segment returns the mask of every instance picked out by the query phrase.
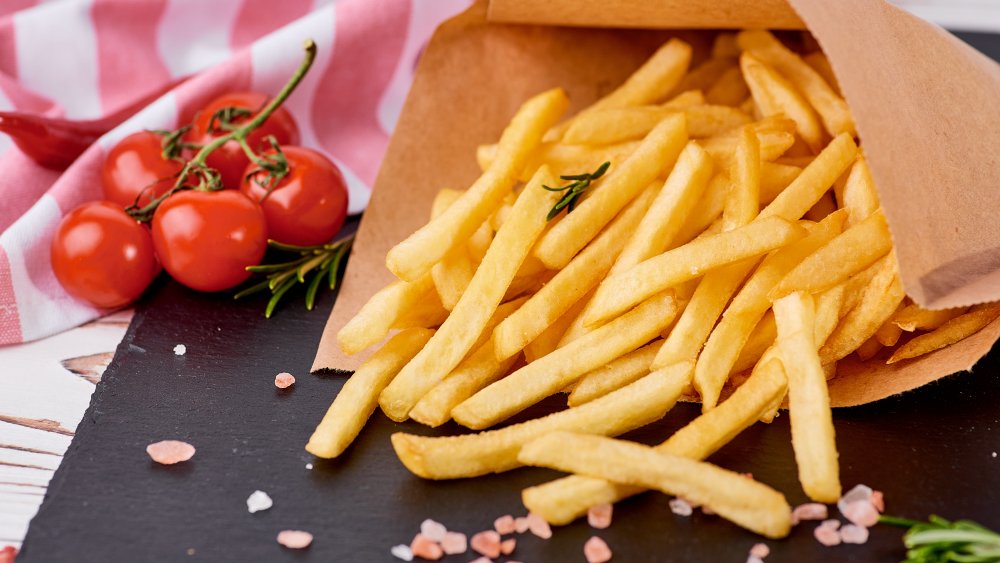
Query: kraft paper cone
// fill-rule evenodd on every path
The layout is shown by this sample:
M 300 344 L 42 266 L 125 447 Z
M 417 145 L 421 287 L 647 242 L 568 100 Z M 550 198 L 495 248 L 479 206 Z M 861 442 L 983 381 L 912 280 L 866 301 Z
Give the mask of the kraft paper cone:
M 945 307 L 1000 299 L 1000 230 L 995 222 L 1000 206 L 994 190 L 1000 183 L 1000 160 L 993 155 L 1000 135 L 1000 114 L 994 110 L 1000 83 L 999 67 L 945 32 L 878 0 L 792 0 L 798 16 L 782 1 L 751 3 L 679 0 L 660 4 L 677 10 L 678 17 L 642 12 L 646 26 L 725 27 L 793 27 L 805 20 L 831 60 L 853 112 L 890 222 L 906 291 L 920 304 Z M 556 86 L 564 87 L 572 99 L 571 114 L 613 89 L 669 36 L 679 36 L 704 54 L 712 37 L 707 32 L 600 29 L 487 23 L 487 6 L 480 2 L 438 29 L 424 54 L 360 226 L 338 298 L 323 335 L 312 369 L 353 370 L 370 355 L 371 350 L 350 357 L 340 352 L 335 334 L 373 294 L 394 279 L 384 264 L 386 252 L 427 221 L 433 197 L 441 187 L 468 187 L 479 175 L 474 153 L 479 144 L 494 142 L 521 103 L 531 95 Z M 886 366 L 882 356 L 865 363 L 845 358 L 829 388 L 833 406 L 851 406 L 878 400 L 970 368 L 1000 337 L 1000 319 L 977 334 L 953 346 L 918 359 Z M 492 0 L 490 16 L 516 19 L 517 7 L 530 6 L 536 22 L 634 27 L 638 0 L 611 2 Z M 601 21 L 584 20 L 588 7 L 600 7 Z

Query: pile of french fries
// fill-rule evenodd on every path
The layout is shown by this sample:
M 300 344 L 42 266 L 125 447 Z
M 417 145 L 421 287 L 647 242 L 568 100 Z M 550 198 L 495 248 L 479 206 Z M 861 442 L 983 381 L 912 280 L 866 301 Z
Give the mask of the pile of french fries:
M 385 261 L 398 280 L 376 293 L 337 334 L 342 350 L 352 355 L 387 340 L 346 383 L 306 447 L 325 459 L 343 454 L 377 406 L 394 421 L 414 420 L 435 428 L 450 420 L 481 433 L 442 437 L 397 433 L 391 439 L 399 459 L 415 474 L 428 479 L 468 478 L 534 464 L 575 474 L 522 492 L 525 505 L 552 523 L 567 524 L 593 507 L 654 488 L 705 505 L 732 522 L 768 537 L 783 537 L 791 530 L 791 510 L 783 495 L 766 485 L 701 461 L 756 421 L 770 422 L 787 404 L 801 487 L 814 501 L 834 503 L 842 493 L 827 382 L 836 375 L 837 362 L 855 352 L 863 360 L 901 362 L 937 350 L 973 334 L 1000 315 L 997 303 L 941 312 L 922 309 L 907 299 L 900 281 L 889 230 L 847 106 L 823 53 L 798 54 L 765 30 L 718 34 L 711 57 L 690 71 L 692 47 L 671 39 L 617 89 L 573 117 L 560 122 L 569 101 L 560 88 L 529 98 L 495 144 L 478 148 L 482 175 L 465 191 L 442 190 L 435 199 L 431 221 L 390 250 Z M 702 403 L 704 413 L 655 448 L 608 438 L 660 420 L 679 398 L 693 395 Z M 568 408 L 543 417 L 489 430 L 546 397 L 568 392 Z

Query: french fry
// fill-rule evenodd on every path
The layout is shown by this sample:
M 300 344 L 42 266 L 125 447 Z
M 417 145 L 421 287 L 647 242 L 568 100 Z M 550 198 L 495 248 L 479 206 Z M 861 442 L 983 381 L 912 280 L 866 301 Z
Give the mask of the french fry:
M 441 261 L 432 267 L 431 274 L 437 292 L 445 309 L 452 310 L 471 280 L 474 272 L 474 266 L 468 252 L 467 245 L 458 245 L 446 254 Z M 439 191 L 432 205 L 432 218 L 440 215 L 461 196 L 461 191 L 444 189 Z
M 731 177 L 733 184 L 733 189 L 724 209 L 723 217 L 727 224 L 733 227 L 745 225 L 756 217 L 760 209 L 761 173 L 760 144 L 752 129 L 744 128 L 741 132 L 736 150 Z
M 679 94 L 687 91 L 699 91 L 703 92 L 709 89 L 722 75 L 727 70 L 735 65 L 735 56 L 731 58 L 711 58 L 705 61 L 686 74 L 673 91 Z
M 498 359 L 504 359 L 517 353 L 540 335 L 603 279 L 626 243 L 630 234 L 636 229 L 657 193 L 656 186 L 647 189 L 634 200 L 587 246 L 534 295 L 523 307 L 501 323 L 494 332 L 494 342 Z
M 791 529 L 791 508 L 781 493 L 746 476 L 720 468 L 711 464 L 661 452 L 645 445 L 609 438 L 562 431 L 550 433 L 528 443 L 521 450 L 517 458 L 524 464 L 571 472 L 624 484 L 658 490 L 667 494 L 677 495 L 710 509 L 724 518 L 745 528 L 771 538 L 786 537 Z
M 715 409 L 696 418 L 654 449 L 659 452 L 700 460 L 712 454 L 758 420 L 775 401 L 780 402 L 786 391 L 786 378 L 779 361 L 772 366 L 755 373 L 726 400 Z M 642 487 L 623 485 L 596 478 L 573 475 L 525 489 L 522 493 L 522 499 L 526 507 L 553 524 L 567 524 L 586 513 L 591 506 L 619 501 L 644 491 Z M 580 408 L 605 400 L 606 396 Z
M 635 309 L 602 327 L 542 357 L 484 389 L 453 409 L 452 415 L 456 422 L 472 429 L 486 428 L 563 389 L 583 375 L 653 340 L 672 320 L 677 310 L 672 292 L 664 292 L 650 299 Z
M 806 212 L 803 218 L 810 221 L 819 222 L 828 215 L 838 210 L 834 194 L 827 192 L 818 200 L 816 204 Z
M 403 433 L 392 434 L 392 444 L 399 459 L 411 472 L 422 478 L 439 480 L 471 477 L 507 471 L 520 466 L 516 456 L 523 445 L 539 436 L 558 430 L 574 430 L 593 434 L 618 435 L 643 426 L 660 419 L 671 409 L 688 385 L 693 364 L 685 364 L 654 372 L 627 386 L 579 407 L 571 408 L 539 418 L 493 430 L 472 434 L 443 437 L 426 437 Z
M 468 251 L 470 256 L 477 266 L 485 256 L 487 250 L 492 242 L 495 231 L 487 220 L 473 233 L 468 242 Z
M 545 213 L 557 199 L 559 195 L 541 188 L 545 184 L 553 184 L 553 179 L 544 165 L 532 180 L 523 189 L 515 204 L 510 217 L 500 229 L 467 289 L 449 316 L 428 343 L 382 392 L 380 406 L 387 416 L 397 421 L 405 420 L 409 412 L 420 398 L 457 366 L 483 332 L 484 327 L 499 305 L 516 273 L 546 225 Z M 449 210 L 460 204 L 460 199 Z
M 890 347 L 895 346 L 902 334 L 902 331 L 896 324 L 892 323 L 890 318 L 877 329 L 875 335 L 876 340 L 885 347 Z
M 842 206 L 848 210 L 849 216 L 849 224 L 856 224 L 862 222 L 879 209 L 879 201 L 874 182 L 865 158 L 860 154 L 857 160 L 850 170 L 844 185 Z
M 737 40 L 736 33 L 730 32 L 719 32 L 714 39 L 711 54 L 712 59 L 733 60 L 739 56 L 741 52 Z
M 833 90 L 839 96 L 843 95 L 838 81 L 826 56 L 820 51 L 815 51 L 804 56 L 802 60 L 816 71 Z
M 840 320 L 840 314 L 843 304 L 846 285 L 840 284 L 823 292 L 816 296 L 815 309 L 815 328 L 814 339 L 817 347 L 822 346 L 838 325 Z
M 612 169 L 572 213 L 568 214 L 544 234 L 535 250 L 535 255 L 551 269 L 561 269 L 588 243 L 632 200 L 662 172 L 672 167 L 687 140 L 684 116 L 676 115 L 663 120 L 650 132 L 633 154 L 616 169 Z
M 647 260 L 628 270 L 607 278 L 598 288 L 593 300 L 595 305 L 583 321 L 587 325 L 594 325 L 620 314 L 655 294 L 703 274 L 711 269 L 758 256 L 805 236 L 806 231 L 798 225 L 777 217 L 754 221 L 749 225 L 694 241 Z
M 973 307 L 969 312 L 949 320 L 930 332 L 915 337 L 899 347 L 888 360 L 889 364 L 918 357 L 958 342 L 977 332 L 991 323 L 1000 316 L 1000 303 L 988 303 Z
M 837 179 L 853 162 L 858 150 L 853 138 L 846 134 L 841 134 L 834 138 L 809 165 L 805 167 L 795 180 L 761 211 L 760 217 L 780 216 L 789 219 L 797 219 L 803 216 L 829 189 Z
M 414 328 L 398 333 L 356 370 L 345 383 L 307 443 L 305 449 L 317 457 L 332 458 L 339 456 L 355 439 L 378 404 L 378 397 L 382 390 L 405 364 L 423 347 L 433 334 L 433 330 Z
M 815 154 L 822 148 L 825 132 L 814 110 L 792 84 L 754 54 L 745 51 L 739 60 L 743 74 L 755 102 L 765 116 L 783 114 L 795 121 L 799 135 Z
M 441 215 L 389 250 L 385 264 L 400 279 L 414 281 L 427 272 L 454 247 L 465 242 L 500 205 L 503 199 L 512 189 L 531 152 L 539 143 L 544 132 L 553 125 L 567 107 L 568 101 L 564 90 L 557 88 L 540 94 L 528 100 L 519 110 L 501 136 L 497 156 L 483 175 L 452 205 Z
M 891 253 L 879 261 L 875 275 L 864 291 L 857 305 L 846 314 L 840 324 L 820 350 L 820 356 L 823 364 L 839 360 L 849 354 L 874 335 L 878 328 L 891 317 L 905 296 L 897 271 L 894 255 Z
M 683 109 L 694 106 L 706 104 L 702 91 L 699 89 L 688 89 L 681 92 L 661 105 L 661 107 L 672 109 Z
M 820 116 L 828 133 L 832 136 L 842 133 L 855 134 L 854 122 L 847 104 L 834 90 L 821 75 L 796 54 L 788 49 L 769 32 L 764 30 L 747 30 L 739 33 L 737 39 L 742 49 L 751 51 L 753 55 L 772 67 L 795 86 L 808 101 Z
M 797 166 L 767 162 L 762 162 L 761 167 L 761 180 L 759 197 L 761 206 L 763 207 L 769 204 L 787 187 L 795 180 L 803 169 Z
M 603 145 L 644 138 L 659 122 L 668 117 L 682 113 L 686 116 L 689 136 L 697 138 L 708 137 L 722 133 L 749 122 L 750 118 L 738 109 L 726 106 L 714 105 L 698 105 L 680 109 L 674 109 L 661 106 L 644 106 L 601 110 L 582 115 L 575 119 L 563 137 L 562 142 L 568 144 Z
M 382 340 L 405 313 L 428 299 L 430 294 L 437 296 L 430 273 L 426 273 L 413 283 L 400 280 L 392 283 L 374 294 L 337 334 L 338 343 L 342 351 L 349 355 L 355 354 Z
M 573 407 L 584 404 L 629 384 L 647 374 L 651 371 L 650 366 L 663 341 L 657 340 L 623 356 L 582 376 L 576 383 L 575 387 L 568 397 L 568 406 Z
M 878 354 L 883 349 L 883 345 L 878 340 L 875 336 L 873 336 L 860 345 L 856 351 L 859 359 L 864 362 L 867 361 Z
M 779 157 L 794 144 L 795 138 L 793 134 L 783 131 L 758 131 L 757 134 L 760 146 L 761 159 L 767 161 L 773 160 Z M 738 137 L 726 135 L 699 140 L 703 148 L 724 168 L 728 169 L 731 164 L 736 147 L 739 142 Z
M 445 309 L 436 291 L 432 290 L 426 293 L 424 297 L 402 312 L 392 323 L 391 329 L 402 330 L 413 328 L 429 328 L 436 327 L 443 323 L 449 314 L 449 311 Z
M 523 352 L 527 364 L 547 355 L 558 348 L 566 332 L 592 296 L 594 290 L 591 290 L 575 303 L 562 315 L 553 322 L 540 334 L 524 347 Z
M 853 276 L 844 282 L 845 288 L 845 292 L 841 312 L 841 317 L 845 316 L 857 306 L 863 296 L 866 289 L 882 266 L 881 260 L 870 266 L 861 272 Z
M 770 294 L 771 299 L 777 299 L 796 291 L 804 291 L 808 293 L 817 293 L 841 283 L 872 265 L 892 249 L 892 241 L 884 215 L 880 211 L 873 214 L 863 221 L 852 226 L 807 257 L 787 274 L 773 289 Z
M 738 66 L 734 65 L 728 68 L 710 88 L 705 91 L 705 97 L 707 102 L 711 104 L 718 104 L 724 106 L 738 106 L 749 94 L 749 90 L 743 78 L 741 70 Z
M 713 177 L 692 210 L 684 221 L 682 226 L 674 238 L 674 242 L 679 246 L 687 243 L 700 235 L 715 221 L 720 217 L 724 210 L 725 204 L 731 189 L 731 183 L 726 173 L 717 173 Z
M 548 164 L 555 174 L 572 173 L 581 170 L 593 170 L 606 161 L 616 167 L 631 155 L 639 145 L 641 141 L 629 141 L 616 144 L 597 147 L 581 145 L 567 145 L 551 142 L 542 144 L 530 154 L 524 167 L 519 173 L 518 180 L 528 181 L 542 164 Z M 487 170 L 498 152 L 498 144 L 480 145 L 477 150 L 477 160 L 482 170 Z
M 764 353 L 774 344 L 777 334 L 773 312 L 768 310 L 751 332 L 732 368 L 730 374 L 746 371 L 758 364 Z
M 773 302 L 778 332 L 777 344 L 781 361 L 788 378 L 788 393 L 792 443 L 798 468 L 799 480 L 805 493 L 814 501 L 832 504 L 839 499 L 841 492 L 838 458 L 826 379 L 815 342 L 815 313 L 813 297 L 803 292 L 796 292 Z
M 632 232 L 623 234 L 629 238 L 610 270 L 611 274 L 621 272 L 651 257 L 661 253 L 670 247 L 684 220 L 705 190 L 711 177 L 713 164 L 707 153 L 694 142 L 689 142 L 680 154 L 672 171 L 639 223 Z
M 957 308 L 938 310 L 927 310 L 922 308 L 915 304 L 911 304 L 904 307 L 895 314 L 892 320 L 900 329 L 908 332 L 912 332 L 916 330 L 932 330 L 936 329 L 948 321 L 966 312 L 967 308 Z

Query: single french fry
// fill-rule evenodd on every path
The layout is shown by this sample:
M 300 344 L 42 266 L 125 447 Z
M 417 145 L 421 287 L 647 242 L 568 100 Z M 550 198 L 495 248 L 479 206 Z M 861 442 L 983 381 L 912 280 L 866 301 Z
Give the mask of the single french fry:
M 815 307 L 815 330 L 814 337 L 817 347 L 822 346 L 838 325 L 840 320 L 840 313 L 843 304 L 846 285 L 840 284 L 825 291 L 816 296 Z
M 816 204 L 806 212 L 803 218 L 810 221 L 818 222 L 830 214 L 838 210 L 837 204 L 833 193 L 827 192 L 818 200 Z
M 657 340 L 625 355 L 580 377 L 568 398 L 568 406 L 573 407 L 584 404 L 629 384 L 647 374 L 651 372 L 650 365 L 663 341 Z
M 908 332 L 912 332 L 916 330 L 932 330 L 936 329 L 948 321 L 966 312 L 967 308 L 963 307 L 939 310 L 927 310 L 922 308 L 915 304 L 911 304 L 906 306 L 896 313 L 892 319 L 895 324 L 901 329 Z
M 795 180 L 803 169 L 797 166 L 767 162 L 761 162 L 761 180 L 759 197 L 761 206 L 764 207 L 769 204 L 786 188 Z
M 686 89 L 662 104 L 661 107 L 671 109 L 683 109 L 694 106 L 706 104 L 702 91 L 699 89 Z
M 539 335 L 526 345 L 523 350 L 526 363 L 530 364 L 538 359 L 547 355 L 562 345 L 564 337 L 593 295 L 594 290 L 592 289 L 586 293 L 563 314 L 551 324 Z
M 673 91 L 678 94 L 688 91 L 699 91 L 703 92 L 707 90 L 715 83 L 724 72 L 735 65 L 736 60 L 735 56 L 731 58 L 711 58 L 705 61 L 687 73 Z
M 878 354 L 882 350 L 883 346 L 874 335 L 873 336 L 860 345 L 856 351 L 859 359 L 864 362 L 867 361 Z
M 861 300 L 865 291 L 881 267 L 883 262 L 879 261 L 857 274 L 848 279 L 844 284 L 845 288 L 844 300 L 842 305 L 841 314 L 842 318 L 855 308 Z
M 507 291 L 517 271 L 546 225 L 545 213 L 558 198 L 558 194 L 542 189 L 543 184 L 552 184 L 553 180 L 547 168 L 543 166 L 532 180 L 524 187 L 515 204 L 510 217 L 500 229 L 465 292 L 449 316 L 421 352 L 409 362 L 383 392 L 380 398 L 380 405 L 387 416 L 397 421 L 405 420 L 409 412 L 422 396 L 454 369 L 472 348 Z M 460 204 L 460 199 L 449 210 Z
M 591 193 L 570 213 L 549 229 L 537 244 L 534 254 L 551 269 L 561 269 L 587 244 L 632 200 L 662 172 L 672 167 L 687 140 L 685 118 L 681 115 L 667 117 L 653 129 L 631 156 L 618 167 L 614 168 L 591 189 Z
M 730 374 L 742 372 L 753 368 L 761 359 L 767 350 L 774 344 L 777 334 L 773 312 L 768 310 L 751 332 L 732 368 Z
M 429 294 L 434 294 L 434 299 L 438 299 L 431 276 L 428 272 L 414 282 L 396 281 L 375 293 L 337 334 L 337 339 L 342 351 L 351 356 L 382 340 L 406 312 L 429 298 Z
M 889 359 L 887 363 L 891 364 L 903 360 L 915 358 L 951 345 L 972 335 L 991 323 L 1000 316 L 1000 303 L 988 303 L 973 307 L 969 312 L 951 319 L 932 331 L 915 337 L 899 347 Z
M 499 360 L 514 355 L 538 337 L 605 277 L 630 236 L 642 219 L 657 193 L 656 186 L 648 188 L 634 200 L 589 244 L 532 297 L 523 307 L 501 323 L 494 332 L 494 343 Z
M 837 179 L 853 162 L 858 150 L 853 138 L 847 134 L 841 134 L 834 138 L 802 171 L 795 180 L 759 213 L 761 217 L 778 216 L 788 219 L 797 219 L 803 216 L 830 188 Z
M 745 51 L 739 58 L 744 77 L 756 104 L 765 116 L 783 114 L 795 121 L 797 125 L 797 132 L 815 154 L 822 148 L 825 132 L 815 111 L 790 82 L 755 55 Z
M 441 325 L 450 313 L 442 304 L 437 292 L 432 288 L 423 297 L 401 312 L 392 323 L 391 329 L 398 330 L 403 330 L 411 328 L 432 328 Z
M 489 221 L 485 221 L 473 234 L 468 241 L 468 252 L 473 261 L 477 266 L 485 256 L 487 250 L 492 242 L 495 231 Z
M 689 142 L 680 154 L 672 171 L 639 223 L 631 233 L 625 233 L 629 238 L 610 270 L 611 275 L 623 271 L 670 248 L 672 242 L 682 225 L 683 219 L 687 217 L 706 188 L 712 175 L 713 164 L 707 153 L 694 142 Z
M 516 200 L 516 194 L 512 191 L 505 195 L 501 204 L 489 218 L 489 222 L 491 229 L 495 232 L 499 230 L 506 220 L 510 213 Z
M 892 249 L 892 241 L 884 215 L 880 211 L 873 214 L 867 219 L 849 228 L 807 257 L 786 275 L 770 292 L 770 298 L 776 299 L 797 291 L 812 293 L 820 292 L 843 282 L 852 276 L 864 270 L 884 256 Z
M 696 418 L 657 447 L 656 451 L 697 460 L 705 459 L 758 420 L 775 401 L 780 402 L 786 391 L 786 378 L 779 362 L 773 362 L 774 366 L 756 372 L 725 401 L 715 409 Z M 522 493 L 522 500 L 527 508 L 554 524 L 566 524 L 585 514 L 591 506 L 615 502 L 642 492 L 644 488 L 614 483 L 601 479 L 577 475 L 573 475 L 525 489 Z M 587 404 L 592 405 L 608 397 Z
M 686 116 L 689 136 L 697 138 L 708 137 L 719 134 L 749 122 L 749 116 L 734 108 L 716 105 L 698 105 L 680 109 L 675 109 L 662 106 L 645 106 L 607 109 L 589 113 L 576 118 L 563 137 L 562 142 L 568 144 L 603 145 L 643 138 L 660 122 L 670 116 L 682 113 Z
M 527 407 L 563 389 L 583 375 L 653 340 L 676 316 L 677 308 L 672 292 L 664 292 L 650 299 L 635 309 L 602 327 L 531 363 L 484 389 L 453 409 L 452 415 L 456 422 L 472 429 L 483 429 L 506 419 Z
M 765 30 L 749 30 L 738 33 L 738 42 L 743 49 L 751 51 L 753 55 L 772 67 L 795 86 L 808 101 L 820 116 L 828 133 L 832 136 L 842 133 L 855 134 L 854 122 L 847 104 L 820 74 L 795 53 L 788 49 L 769 32 Z
M 733 65 L 724 72 L 712 86 L 705 91 L 705 98 L 708 103 L 737 107 L 749 94 L 749 90 L 743 78 L 741 70 L 737 65 Z
M 736 58 L 740 55 L 741 51 L 737 41 L 736 33 L 732 32 L 719 32 L 714 39 L 711 54 L 712 59 L 727 59 L 732 60 Z
M 345 383 L 307 443 L 305 449 L 317 457 L 332 458 L 339 456 L 355 439 L 378 404 L 378 397 L 382 390 L 405 364 L 425 345 L 435 331 L 427 329 L 415 328 L 398 333 L 356 370 Z
M 432 267 L 431 274 L 436 290 L 445 309 L 452 310 L 471 280 L 474 272 L 474 266 L 466 245 L 458 245 L 453 248 L 443 257 L 441 261 Z M 432 219 L 441 214 L 451 205 L 461 197 L 462 191 L 444 189 L 439 191 L 432 205 Z
M 863 156 L 859 155 L 857 160 L 851 169 L 844 183 L 842 207 L 848 209 L 849 217 L 849 223 L 853 225 L 862 222 L 879 209 L 879 201 L 874 182 L 866 160 Z
M 567 173 L 576 173 L 581 170 L 593 170 L 604 162 L 609 162 L 616 167 L 631 155 L 639 145 L 641 141 L 629 141 L 621 143 L 597 147 L 581 145 L 568 145 L 550 142 L 542 144 L 530 154 L 524 167 L 518 174 L 518 180 L 528 181 L 542 164 L 547 164 L 556 175 Z M 486 171 L 496 155 L 499 145 L 480 145 L 477 150 L 477 160 L 482 170 Z
M 847 313 L 839 325 L 820 350 L 820 356 L 823 364 L 839 360 L 852 352 L 873 336 L 879 327 L 890 319 L 905 296 L 898 274 L 894 256 L 891 252 L 877 263 L 878 267 L 874 276 L 864 291 L 857 305 Z
M 654 372 L 627 386 L 579 407 L 571 408 L 539 418 L 493 430 L 472 434 L 443 437 L 425 437 L 400 432 L 392 435 L 392 444 L 399 459 L 411 472 L 422 478 L 439 480 L 471 477 L 507 471 L 518 467 L 517 454 L 523 445 L 537 437 L 556 430 L 574 430 L 593 434 L 616 435 L 630 431 L 660 419 L 671 409 L 688 385 L 693 364 L 685 364 Z
M 463 244 L 498 207 L 513 187 L 530 154 L 539 143 L 544 132 L 553 125 L 567 107 L 568 101 L 564 90 L 557 88 L 536 95 L 523 104 L 501 136 L 498 151 L 490 166 L 462 196 L 441 215 L 390 249 L 386 257 L 386 266 L 400 279 L 414 281 L 427 272 L 455 246 Z
M 815 313 L 813 297 L 803 292 L 796 292 L 773 302 L 778 332 L 777 344 L 781 361 L 788 378 L 789 411 L 793 446 L 802 488 L 813 501 L 833 504 L 839 499 L 841 492 L 837 449 L 825 373 L 822 366 L 815 341 Z
M 889 319 L 881 326 L 876 330 L 875 337 L 883 346 L 888 347 L 895 346 L 902 334 L 902 330 Z
M 786 537 L 791 529 L 791 508 L 781 493 L 743 475 L 723 469 L 711 464 L 665 453 L 641 444 L 592 435 L 561 431 L 550 433 L 524 445 L 517 459 L 527 465 L 546 467 L 629 485 L 658 490 L 667 494 L 677 495 L 710 509 L 724 518 L 745 528 L 771 538 Z
M 804 56 L 802 60 L 816 71 L 833 90 L 836 95 L 843 96 L 839 83 L 830 63 L 825 54 L 820 51 L 815 51 Z
M 647 260 L 628 270 L 607 278 L 598 288 L 593 300 L 595 305 L 583 321 L 586 325 L 594 325 L 620 314 L 657 293 L 699 276 L 712 269 L 758 256 L 805 236 L 806 231 L 798 225 L 777 217 L 754 221 L 749 225 L 694 241 Z
M 695 204 L 682 226 L 674 238 L 675 247 L 686 244 L 703 233 L 714 222 L 719 219 L 724 210 L 725 204 L 731 189 L 731 182 L 726 174 L 721 172 L 714 175 L 701 197 Z
M 783 156 L 775 160 L 775 164 L 780 164 L 802 168 L 809 165 L 815 158 L 814 154 L 805 156 Z
M 753 220 L 760 211 L 761 173 L 760 144 L 752 129 L 744 128 L 740 136 L 735 155 L 735 161 L 731 176 L 733 184 L 731 195 L 727 200 L 723 215 L 725 221 L 732 226 L 742 226 Z
M 794 144 L 795 138 L 793 134 L 783 131 L 757 131 L 760 148 L 761 160 L 770 161 L 779 157 Z M 739 141 L 738 137 L 726 135 L 699 140 L 705 150 L 725 169 L 730 168 Z

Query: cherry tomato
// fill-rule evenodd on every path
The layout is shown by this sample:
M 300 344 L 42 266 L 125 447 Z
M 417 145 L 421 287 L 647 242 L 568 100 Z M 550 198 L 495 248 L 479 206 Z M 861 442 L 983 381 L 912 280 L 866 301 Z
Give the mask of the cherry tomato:
M 269 102 L 270 97 L 264 94 L 249 92 L 240 92 L 227 94 L 214 99 L 197 114 L 187 137 L 190 142 L 204 145 L 218 137 L 227 134 L 225 130 L 209 131 L 212 116 L 218 111 L 229 106 L 251 110 L 253 115 L 232 120 L 233 125 L 246 124 Z M 293 145 L 298 143 L 299 133 L 297 125 L 289 112 L 280 106 L 269 117 L 266 121 L 248 135 L 247 140 L 249 146 L 258 152 L 269 146 L 265 139 L 272 134 L 280 145 L 288 144 Z M 242 173 L 250 162 L 237 141 L 229 141 L 209 155 L 206 159 L 206 164 L 220 172 L 223 186 L 229 189 L 239 189 L 242 182 Z
M 117 203 L 102 201 L 88 203 L 76 208 L 64 217 L 57 229 L 51 248 L 51 261 L 55 275 L 67 292 L 102 308 L 113 308 L 125 305 L 138 298 L 161 270 L 154 254 L 153 240 L 148 229 L 125 213 Z
M 157 255 L 168 273 L 179 282 L 193 289 L 204 291 L 219 291 L 238 285 L 251 275 L 245 268 L 259 263 L 267 248 L 267 233 L 265 216 L 259 205 L 239 191 L 223 190 L 210 192 L 187 190 L 175 193 L 159 205 L 152 219 L 152 236 Z
M 260 184 L 267 182 L 265 171 L 253 173 L 257 166 L 250 164 L 244 173 L 244 180 L 241 191 L 260 204 L 266 216 L 269 237 L 283 243 L 308 246 L 329 242 L 342 227 L 347 213 L 348 193 L 344 178 L 338 167 L 324 155 L 308 148 L 285 146 L 282 150 L 289 165 L 289 173 L 280 180 L 268 195 L 266 187 Z M 274 151 L 266 151 L 264 155 L 274 154 Z
M 102 169 L 102 187 L 106 199 L 115 203 L 122 207 L 127 207 L 136 202 L 136 198 L 142 193 L 139 204 L 144 205 L 171 188 L 177 175 L 183 167 L 181 161 L 162 159 L 161 136 L 147 131 L 141 131 L 127 136 L 111 149 L 104 162 Z

